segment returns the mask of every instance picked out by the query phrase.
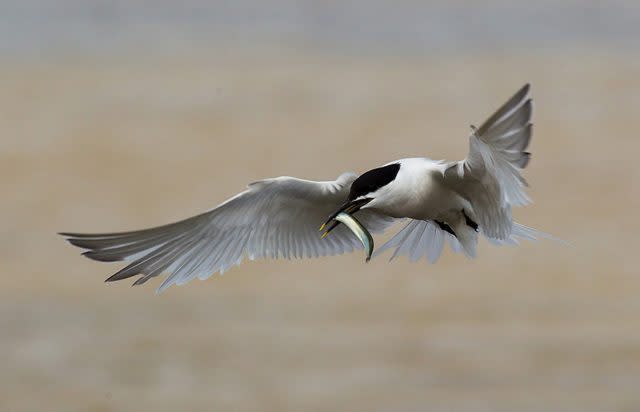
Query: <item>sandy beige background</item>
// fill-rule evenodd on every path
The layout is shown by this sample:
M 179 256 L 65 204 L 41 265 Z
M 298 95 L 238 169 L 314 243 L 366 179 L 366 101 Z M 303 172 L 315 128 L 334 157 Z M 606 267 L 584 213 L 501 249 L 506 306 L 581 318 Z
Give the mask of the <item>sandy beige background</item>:
M 322 411 L 640 411 L 640 277 L 637 260 L 640 197 L 637 124 L 640 105 L 640 55 L 585 51 L 433 58 L 355 57 L 279 49 L 212 54 L 184 53 L 178 57 L 127 55 L 108 57 L 65 56 L 54 59 L 7 59 L 0 67 L 0 216 L 0 411 L 175 411 Z M 204 282 L 197 281 L 155 296 L 156 281 L 139 288 L 101 282 L 121 266 L 88 261 L 54 234 L 58 231 L 107 231 L 132 229 L 168 222 L 208 209 L 259 178 L 284 174 L 313 179 L 330 179 L 347 170 L 361 172 L 396 158 L 417 155 L 454 159 L 465 157 L 469 123 L 477 124 L 525 81 L 532 82 L 536 107 L 532 162 L 526 172 L 535 204 L 515 211 L 516 219 L 570 241 L 570 248 L 547 241 L 497 249 L 483 242 L 475 262 L 447 252 L 437 265 L 378 259 L 365 266 L 360 254 L 308 261 L 249 262 Z

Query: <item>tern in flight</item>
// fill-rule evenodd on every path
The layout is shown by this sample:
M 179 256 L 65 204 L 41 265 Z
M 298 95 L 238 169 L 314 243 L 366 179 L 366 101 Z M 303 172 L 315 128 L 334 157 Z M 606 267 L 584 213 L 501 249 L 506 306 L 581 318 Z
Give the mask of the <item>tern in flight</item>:
M 423 157 L 397 160 L 359 175 L 343 173 L 335 181 L 311 181 L 286 176 L 262 180 L 249 185 L 247 189 L 207 212 L 171 224 L 137 231 L 97 234 L 61 233 L 72 244 L 86 250 L 82 255 L 97 261 L 125 261 L 129 264 L 106 280 L 115 281 L 140 275 L 133 285 L 139 285 L 161 274 L 168 274 L 157 291 L 161 291 L 174 284 L 181 285 L 195 278 L 204 279 L 241 263 L 245 254 L 249 259 L 270 258 L 307 258 L 341 254 L 364 248 L 367 262 L 375 249 L 371 233 L 379 233 L 399 219 L 407 223 L 398 233 L 375 252 L 374 257 L 387 249 L 395 248 L 392 258 L 405 253 L 413 262 L 423 257 L 433 263 L 438 259 L 447 240 L 453 250 L 474 258 L 479 236 L 482 235 L 494 244 L 516 244 L 519 240 L 550 236 L 513 221 L 511 208 L 528 204 L 530 200 L 525 191 L 527 183 L 520 173 L 529 163 L 531 154 L 526 151 L 532 135 L 532 102 L 528 83 L 518 91 L 478 128 L 472 126 L 467 157 L 460 161 L 433 160 Z

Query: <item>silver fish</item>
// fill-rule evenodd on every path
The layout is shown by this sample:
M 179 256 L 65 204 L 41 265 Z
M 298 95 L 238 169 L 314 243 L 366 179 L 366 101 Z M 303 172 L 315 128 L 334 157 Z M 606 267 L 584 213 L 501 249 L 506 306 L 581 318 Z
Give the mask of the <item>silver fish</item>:
M 361 242 L 365 250 L 366 254 L 366 263 L 370 260 L 373 252 L 374 246 L 374 242 L 373 238 L 368 230 L 353 216 L 344 212 L 340 212 L 334 219 L 342 223 L 352 231 Z

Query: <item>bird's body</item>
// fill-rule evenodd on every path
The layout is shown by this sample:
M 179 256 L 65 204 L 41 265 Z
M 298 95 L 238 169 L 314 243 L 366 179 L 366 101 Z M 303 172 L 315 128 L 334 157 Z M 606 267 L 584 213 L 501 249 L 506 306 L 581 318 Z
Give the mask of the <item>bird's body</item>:
M 401 165 L 394 180 L 370 195 L 374 199 L 362 208 L 364 209 L 370 208 L 393 218 L 408 218 L 420 220 L 443 220 L 452 208 L 460 210 L 465 200 L 454 191 L 447 187 L 442 178 L 446 165 L 444 161 L 436 161 L 426 158 L 407 158 L 388 163 Z
M 248 189 L 207 212 L 172 224 L 139 231 L 103 234 L 63 233 L 72 244 L 87 249 L 84 256 L 101 261 L 129 261 L 129 265 L 110 277 L 109 281 L 142 275 L 134 284 L 140 284 L 163 273 L 169 274 L 158 290 L 162 290 L 173 284 L 182 284 L 196 277 L 203 279 L 216 272 L 224 272 L 247 256 L 251 259 L 316 257 L 349 252 L 365 245 L 369 248 L 367 261 L 373 248 L 373 240 L 368 232 L 381 232 L 398 219 L 407 221 L 406 226 L 373 255 L 395 247 L 393 257 L 406 253 L 412 261 L 424 257 L 435 263 L 447 240 L 455 252 L 463 252 L 470 257 L 474 257 L 479 233 L 495 244 L 516 243 L 518 239 L 534 239 L 545 234 L 512 221 L 511 206 L 522 206 L 530 202 L 524 190 L 526 182 L 519 172 L 528 164 L 530 154 L 525 151 L 531 139 L 531 101 L 527 84 L 471 134 L 469 155 L 463 161 L 436 161 L 426 158 L 408 158 L 391 162 L 362 174 L 344 173 L 334 181 L 317 182 L 289 177 L 266 179 L 249 185 Z M 317 228 L 324 220 L 325 235 L 319 236 Z

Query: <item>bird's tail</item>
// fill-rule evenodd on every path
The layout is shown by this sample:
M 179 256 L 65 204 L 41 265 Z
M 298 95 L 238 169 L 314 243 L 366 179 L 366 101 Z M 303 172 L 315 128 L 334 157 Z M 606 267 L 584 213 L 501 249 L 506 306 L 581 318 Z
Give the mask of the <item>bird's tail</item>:
M 453 230 L 455 234 L 454 240 L 458 242 L 460 247 L 456 248 L 452 246 L 452 249 L 457 252 L 462 251 L 468 258 L 476 258 L 476 253 L 478 241 L 478 232 L 466 223 L 464 218 L 460 218 L 453 227 Z M 452 240 L 450 243 L 455 241 Z
M 524 240 L 535 241 L 540 239 L 551 240 L 565 245 L 569 245 L 569 243 L 559 238 L 547 233 L 530 227 L 516 222 L 514 220 L 513 224 L 511 234 L 507 239 L 502 240 L 489 237 L 485 235 L 486 238 L 492 243 L 496 245 L 503 245 L 505 244 L 518 245 L 520 240 Z
M 449 242 L 450 247 L 456 253 L 463 253 L 470 257 L 474 257 L 478 240 L 478 235 L 472 228 L 467 226 L 461 233 L 458 228 L 458 238 L 443 230 L 433 221 L 411 220 L 401 230 L 388 241 L 374 252 L 373 256 L 377 257 L 387 250 L 395 248 L 391 260 L 398 256 L 407 255 L 411 261 L 416 261 L 424 257 L 431 263 L 435 263 L 443 251 L 445 240 Z M 518 223 L 513 221 L 513 227 L 510 236 L 504 240 L 489 238 L 480 229 L 480 234 L 484 235 L 490 242 L 496 245 L 518 245 L 520 240 L 535 241 L 539 239 L 551 240 L 566 244 L 566 242 L 546 233 Z

